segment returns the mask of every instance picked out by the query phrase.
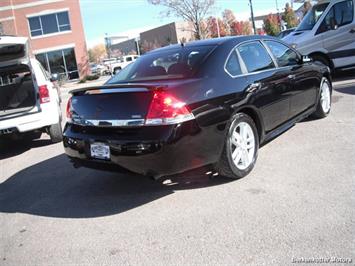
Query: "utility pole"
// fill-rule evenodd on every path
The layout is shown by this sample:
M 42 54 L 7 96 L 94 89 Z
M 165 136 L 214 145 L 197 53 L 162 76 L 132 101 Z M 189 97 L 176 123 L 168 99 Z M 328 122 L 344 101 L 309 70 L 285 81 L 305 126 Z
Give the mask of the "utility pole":
M 219 26 L 218 17 L 216 17 L 216 21 L 217 31 L 218 38 L 220 38 L 220 30 Z
M 254 15 L 253 11 L 252 0 L 249 0 L 249 2 L 251 13 L 251 15 L 252 23 L 255 36 L 257 34 L 256 29 Z

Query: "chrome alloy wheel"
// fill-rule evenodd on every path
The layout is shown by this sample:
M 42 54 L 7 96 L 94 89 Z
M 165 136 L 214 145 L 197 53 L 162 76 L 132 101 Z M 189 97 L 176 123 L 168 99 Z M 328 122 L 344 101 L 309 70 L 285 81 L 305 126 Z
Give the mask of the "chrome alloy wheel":
M 244 122 L 239 122 L 235 127 L 230 136 L 230 145 L 231 157 L 235 166 L 240 170 L 244 170 L 249 167 L 253 160 L 254 155 L 255 151 L 255 137 L 253 131 L 251 127 L 248 123 Z
M 327 82 L 323 81 L 321 87 L 321 105 L 324 113 L 328 113 L 330 109 L 331 105 L 331 97 L 329 84 Z

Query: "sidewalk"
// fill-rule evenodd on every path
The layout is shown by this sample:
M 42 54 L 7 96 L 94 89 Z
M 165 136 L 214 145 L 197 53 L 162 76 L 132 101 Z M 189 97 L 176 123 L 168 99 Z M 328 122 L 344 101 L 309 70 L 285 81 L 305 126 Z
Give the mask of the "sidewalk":
M 104 84 L 111 76 L 107 75 L 109 76 L 101 76 L 99 79 L 91 81 L 87 81 L 84 83 L 73 82 L 69 82 L 64 84 L 60 87 L 62 95 L 63 94 L 65 94 L 72 90 L 80 88 L 83 88 L 93 86 L 99 86 Z

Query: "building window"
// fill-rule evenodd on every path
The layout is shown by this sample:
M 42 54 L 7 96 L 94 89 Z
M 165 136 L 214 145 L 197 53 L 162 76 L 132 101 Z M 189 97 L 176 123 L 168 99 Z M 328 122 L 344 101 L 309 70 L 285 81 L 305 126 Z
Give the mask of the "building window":
M 78 69 L 76 60 L 75 55 L 74 48 L 67 48 L 69 49 L 58 50 L 40 54 L 36 54 L 36 58 L 42 65 L 46 70 L 52 74 L 56 73 L 66 79 L 75 79 L 79 78 Z
M 57 13 L 45 15 L 33 17 L 28 18 L 29 21 L 30 31 L 32 37 L 44 35 L 53 33 L 66 31 L 70 31 L 71 29 L 69 18 L 68 11 Z

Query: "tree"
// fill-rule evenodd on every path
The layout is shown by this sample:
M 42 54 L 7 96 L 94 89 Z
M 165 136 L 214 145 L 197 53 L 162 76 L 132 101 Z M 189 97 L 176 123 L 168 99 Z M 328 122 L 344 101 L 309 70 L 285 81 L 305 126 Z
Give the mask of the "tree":
M 104 44 L 99 44 L 95 46 L 88 50 L 89 57 L 89 61 L 92 62 L 96 62 L 97 64 L 101 60 L 107 56 L 106 49 Z
M 232 10 L 226 9 L 222 12 L 223 21 L 225 25 L 228 36 L 232 34 L 232 25 L 235 21 L 236 19 Z
M 234 35 L 249 35 L 253 34 L 251 23 L 248 21 L 234 21 L 231 25 L 231 34 Z
M 264 24 L 263 28 L 266 33 L 266 34 L 274 36 L 280 33 L 279 18 L 278 16 L 273 14 L 269 14 L 265 20 L 264 18 Z
M 219 36 L 222 37 L 226 36 L 227 34 L 225 23 L 220 19 L 216 20 L 218 19 L 212 16 L 208 18 L 206 22 L 207 24 L 208 37 L 214 38 L 218 37 L 218 30 L 219 32 Z M 218 20 L 218 25 L 217 23 Z
M 210 10 L 215 3 L 215 0 L 148 0 L 148 2 L 154 5 L 158 5 L 166 7 L 166 10 L 162 12 L 162 16 L 170 16 L 172 15 L 176 17 L 182 18 L 186 21 L 191 23 L 193 26 L 193 30 L 196 40 L 204 38 L 205 30 L 203 20 Z
M 290 7 L 289 3 L 286 3 L 285 8 L 284 14 L 283 14 L 282 18 L 287 24 L 287 28 L 293 28 L 297 26 L 298 24 L 298 20 L 295 13 L 291 7 Z

